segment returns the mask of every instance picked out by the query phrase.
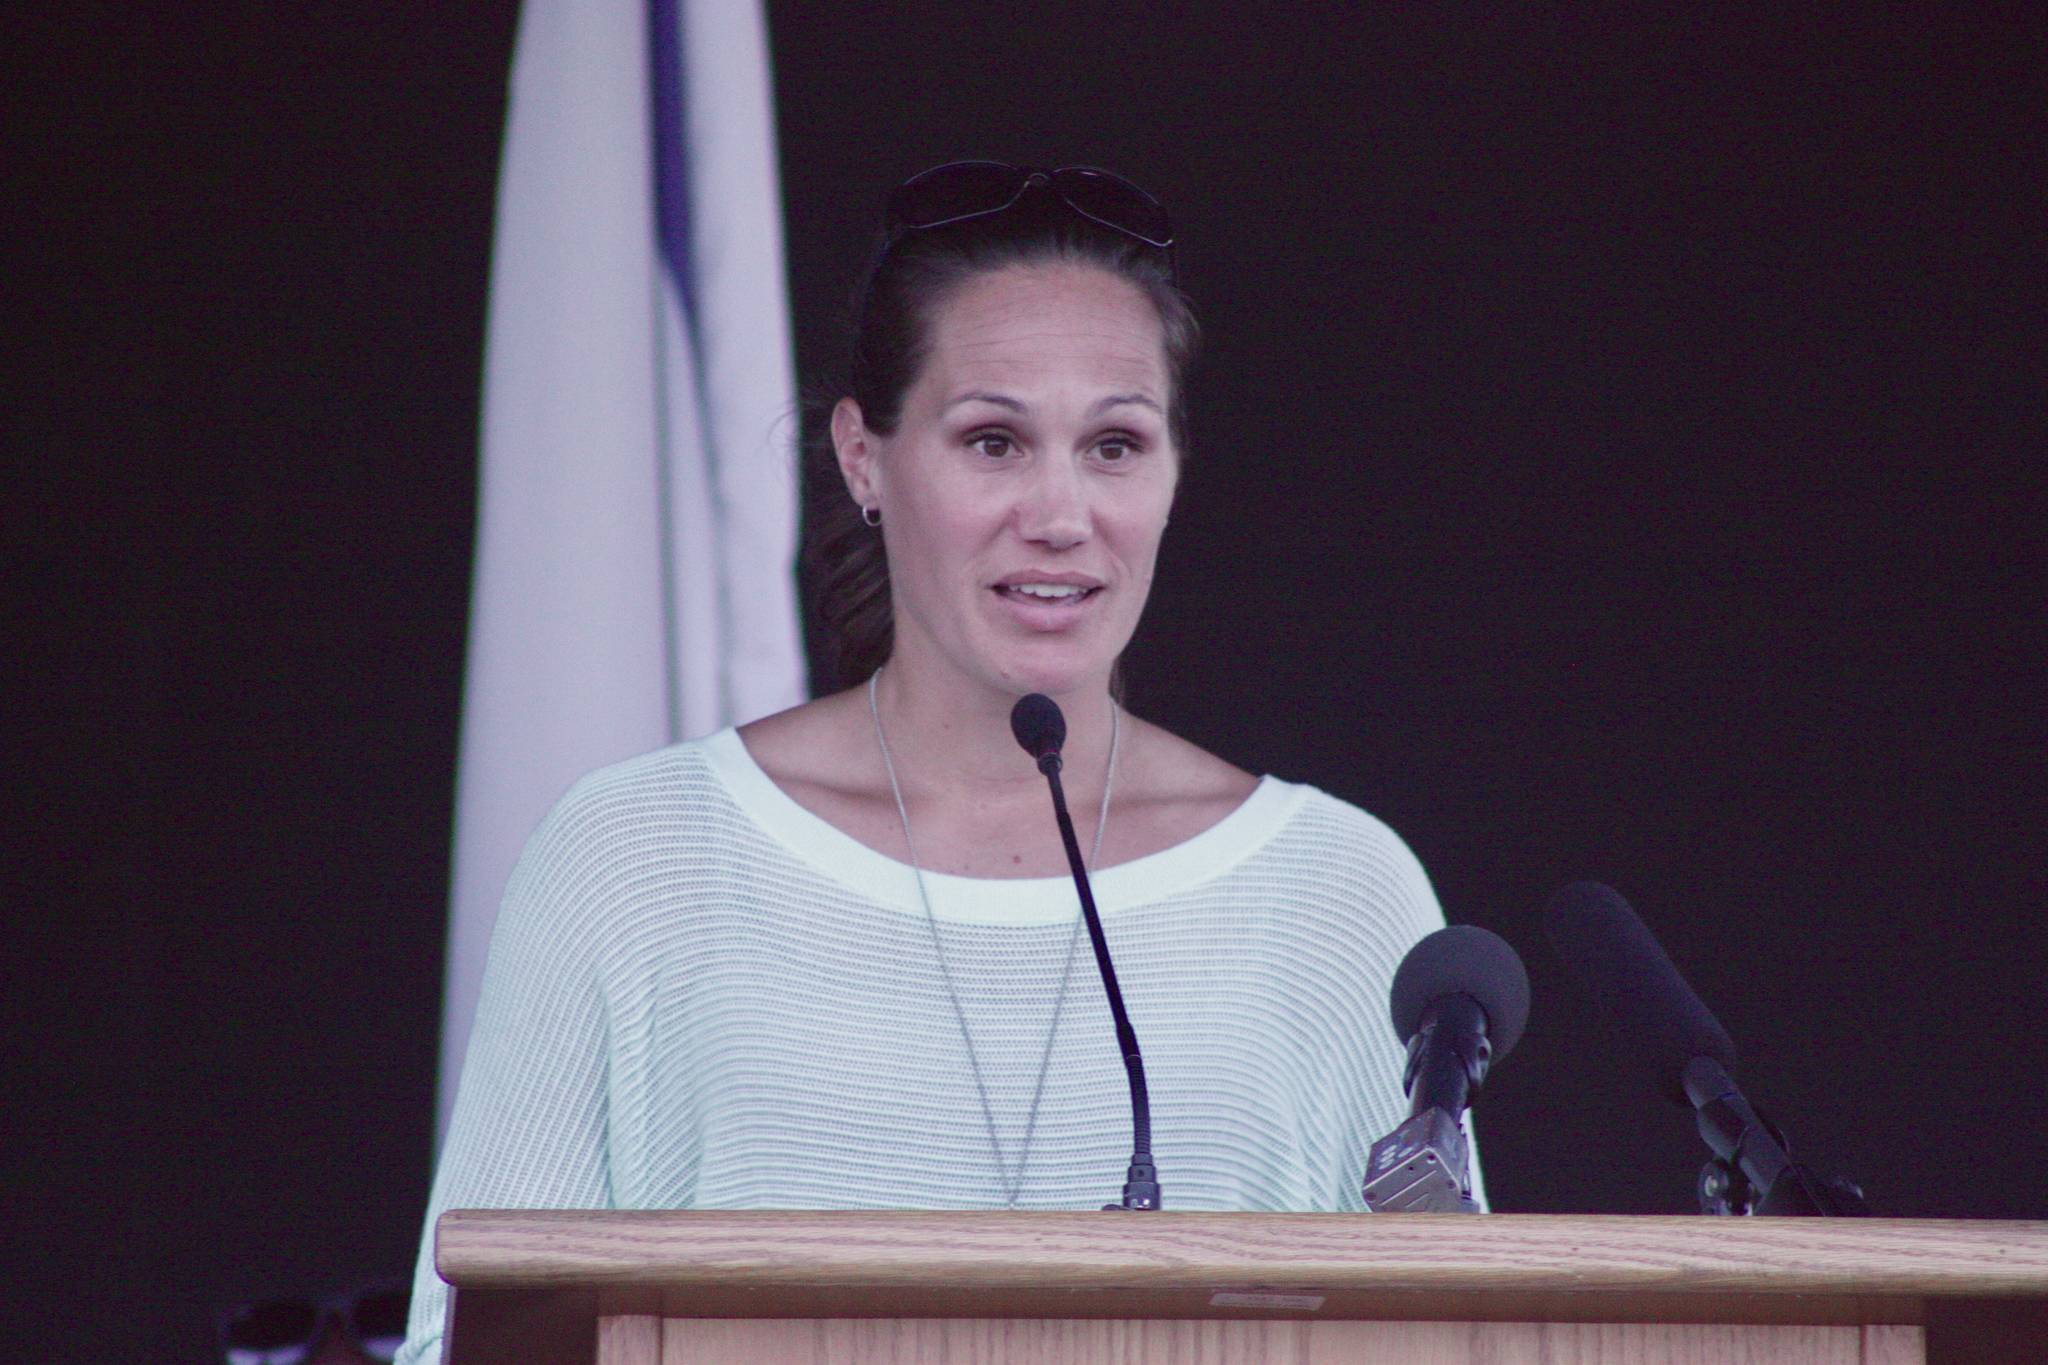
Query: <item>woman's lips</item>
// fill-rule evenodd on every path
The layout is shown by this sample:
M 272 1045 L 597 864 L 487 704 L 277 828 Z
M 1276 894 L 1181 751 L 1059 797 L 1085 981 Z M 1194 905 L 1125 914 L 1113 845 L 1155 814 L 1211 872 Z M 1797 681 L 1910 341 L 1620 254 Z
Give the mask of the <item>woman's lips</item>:
M 991 591 L 1009 615 L 1032 630 L 1049 633 L 1069 628 L 1086 614 L 1086 608 L 1101 594 L 1100 586 L 998 584 Z M 1038 592 L 1029 591 L 1030 587 L 1040 587 Z
M 1095 591 L 1095 587 L 1087 585 L 1055 583 L 1016 583 L 997 585 L 995 590 L 1007 596 L 1029 601 L 1052 603 L 1078 602 Z

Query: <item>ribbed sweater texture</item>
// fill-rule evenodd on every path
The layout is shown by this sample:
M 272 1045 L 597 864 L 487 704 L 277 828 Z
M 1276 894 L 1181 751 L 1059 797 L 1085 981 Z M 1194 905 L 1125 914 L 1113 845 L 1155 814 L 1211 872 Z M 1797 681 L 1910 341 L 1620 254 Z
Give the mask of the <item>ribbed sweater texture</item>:
M 1002 1209 L 1023 1156 L 1018 1208 L 1087 1210 L 1117 1198 L 1131 1150 L 1130 1100 L 1110 1017 L 1085 935 L 1077 942 L 1028 1153 L 1023 1142 L 1079 910 L 1070 878 L 985 880 L 926 873 L 938 934 L 994 1116 L 1000 1166 L 912 868 L 867 847 L 798 805 L 757 766 L 734 730 L 598 770 L 572 788 L 534 834 L 511 877 L 492 941 L 459 1093 L 432 1190 L 402 1365 L 437 1361 L 447 1289 L 432 1267 L 433 1220 L 451 1208 Z M 1359 1211 L 1366 1150 L 1404 1118 L 1403 1062 L 1385 1010 L 1392 976 L 1407 948 L 1444 921 L 1423 869 L 1401 840 L 1373 816 L 1313 788 L 1266 777 L 1236 811 L 1185 843 L 1093 874 L 1093 887 L 1147 1070 L 1163 1206 L 1180 1210 Z

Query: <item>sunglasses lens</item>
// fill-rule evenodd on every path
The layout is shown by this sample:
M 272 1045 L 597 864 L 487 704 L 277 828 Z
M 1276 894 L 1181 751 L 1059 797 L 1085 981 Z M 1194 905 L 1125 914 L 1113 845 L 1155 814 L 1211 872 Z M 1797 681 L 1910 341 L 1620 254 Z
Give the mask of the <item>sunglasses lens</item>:
M 1102 224 L 1159 248 L 1171 247 L 1173 240 L 1172 228 L 1162 205 L 1148 193 L 1121 177 L 1094 168 L 1072 167 L 1056 171 L 1051 184 L 1076 211 Z
M 391 1289 L 365 1294 L 355 1302 L 352 1315 L 354 1332 L 364 1351 L 379 1361 L 391 1361 L 404 1340 L 409 1306 L 409 1289 Z
M 249 1305 L 236 1313 L 222 1328 L 222 1343 L 228 1360 L 236 1365 L 291 1365 L 300 1360 L 319 1323 L 318 1310 L 305 1302 L 278 1300 Z
M 954 162 L 931 169 L 903 183 L 891 193 L 886 216 L 891 230 L 926 228 L 998 211 L 1014 200 L 1029 173 L 1001 162 Z

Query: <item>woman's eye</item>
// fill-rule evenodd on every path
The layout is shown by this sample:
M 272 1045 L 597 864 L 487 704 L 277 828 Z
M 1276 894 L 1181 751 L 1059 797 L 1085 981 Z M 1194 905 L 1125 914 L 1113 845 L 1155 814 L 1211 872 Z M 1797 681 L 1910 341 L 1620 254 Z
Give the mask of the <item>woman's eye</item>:
M 1097 448 L 1098 457 L 1108 464 L 1121 462 L 1138 451 L 1136 445 L 1129 437 L 1111 436 L 1099 442 Z
M 986 432 L 969 437 L 969 444 L 985 456 L 999 459 L 1010 453 L 1012 446 L 1010 438 L 1002 433 Z

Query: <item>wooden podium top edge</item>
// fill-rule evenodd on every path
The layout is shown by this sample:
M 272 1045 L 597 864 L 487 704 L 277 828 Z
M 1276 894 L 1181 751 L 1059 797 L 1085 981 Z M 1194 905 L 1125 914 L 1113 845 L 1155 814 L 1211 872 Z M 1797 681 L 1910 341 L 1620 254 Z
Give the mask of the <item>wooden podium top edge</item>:
M 1129 1289 L 1163 1291 L 1245 1286 L 1264 1290 L 1681 1294 L 1860 1295 L 2048 1298 L 2048 1221 L 1707 1218 L 1597 1215 L 1374 1215 L 1189 1213 L 457 1210 L 444 1215 L 437 1228 L 437 1269 L 456 1287 L 643 1287 L 671 1290 L 900 1290 L 940 1283 L 962 1291 Z

